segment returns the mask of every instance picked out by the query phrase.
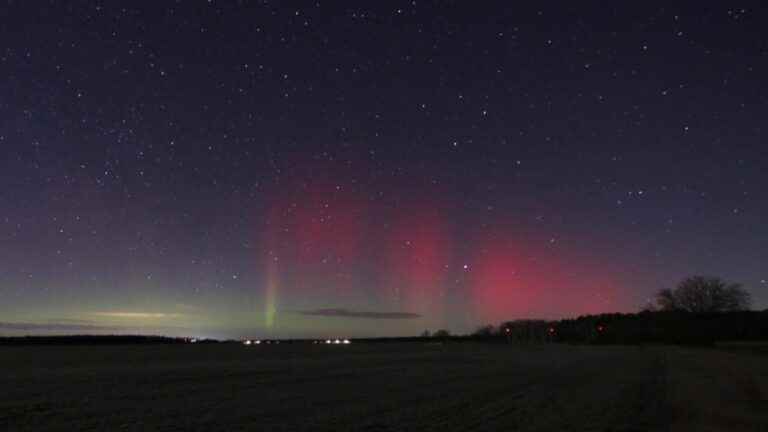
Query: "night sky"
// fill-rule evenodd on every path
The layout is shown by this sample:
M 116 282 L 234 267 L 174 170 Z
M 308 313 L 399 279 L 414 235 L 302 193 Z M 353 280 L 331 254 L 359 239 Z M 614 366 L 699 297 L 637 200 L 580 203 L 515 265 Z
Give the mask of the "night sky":
M 103 2 L 3 1 L 0 15 L 0 333 L 144 333 L 214 337 L 294 337 L 410 335 L 440 328 L 466 333 L 481 324 L 519 318 L 558 318 L 590 313 L 639 310 L 657 291 L 693 274 L 715 275 L 746 285 L 756 309 L 768 308 L 768 150 L 764 129 L 768 111 L 768 10 L 759 2 L 692 2 L 678 7 L 576 2 L 518 5 L 511 2 L 377 2 L 157 1 Z

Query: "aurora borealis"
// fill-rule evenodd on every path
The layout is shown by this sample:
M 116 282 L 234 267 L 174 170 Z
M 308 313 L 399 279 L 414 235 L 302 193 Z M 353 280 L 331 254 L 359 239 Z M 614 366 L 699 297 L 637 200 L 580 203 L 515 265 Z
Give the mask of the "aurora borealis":
M 656 291 L 692 274 L 713 274 L 745 284 L 759 310 L 768 306 L 766 259 L 768 248 L 765 133 L 768 63 L 765 17 L 758 1 L 743 5 L 587 5 L 557 2 L 543 6 L 460 2 L 49 2 L 8 2 L 2 6 L 0 73 L 0 333 L 145 333 L 210 337 L 305 337 L 409 335 L 440 328 L 467 333 L 482 324 L 517 318 L 559 318 L 589 313 L 639 310 Z

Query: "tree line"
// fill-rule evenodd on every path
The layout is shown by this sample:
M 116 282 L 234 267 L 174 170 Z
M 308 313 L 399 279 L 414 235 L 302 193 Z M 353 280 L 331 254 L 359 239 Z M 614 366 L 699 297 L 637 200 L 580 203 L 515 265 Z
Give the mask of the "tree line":
M 539 320 L 516 320 L 503 322 L 496 326 L 488 325 L 478 328 L 469 338 L 479 340 L 514 343 L 547 342 L 601 343 L 665 343 L 710 344 L 719 340 L 755 340 L 768 338 L 768 310 L 760 312 L 750 311 L 751 296 L 740 284 L 730 283 L 715 277 L 692 276 L 683 280 L 673 289 L 662 289 L 655 294 L 655 304 L 646 306 L 641 312 L 624 314 L 620 313 L 589 315 L 555 321 Z

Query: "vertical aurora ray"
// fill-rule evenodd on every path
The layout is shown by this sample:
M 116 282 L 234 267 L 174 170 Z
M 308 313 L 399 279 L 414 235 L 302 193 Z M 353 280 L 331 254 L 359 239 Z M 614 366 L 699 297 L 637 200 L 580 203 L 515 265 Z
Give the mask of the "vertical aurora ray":
M 418 313 L 428 317 L 441 325 L 444 317 L 444 290 L 447 283 L 446 270 L 454 258 L 453 243 L 447 226 L 438 205 L 421 204 L 407 206 L 397 217 L 388 235 L 386 262 L 382 263 L 390 286 L 388 290 L 394 296 L 393 303 L 403 310 Z
M 265 327 L 271 329 L 275 327 L 275 323 L 277 310 L 278 294 L 279 280 L 276 260 L 269 260 L 267 264 L 267 271 L 264 307 Z
M 397 208 L 388 208 L 380 202 L 365 200 L 356 189 L 336 186 L 343 183 L 345 169 L 320 164 L 313 181 L 303 181 L 305 171 L 293 172 L 270 192 L 269 204 L 258 231 L 260 247 L 257 262 L 262 272 L 261 302 L 257 307 L 257 321 L 264 330 L 276 334 L 291 331 L 314 331 L 315 326 L 336 326 L 354 328 L 362 324 L 358 317 L 335 320 L 320 316 L 299 316 L 296 311 L 327 308 L 417 314 L 420 319 L 398 323 L 400 332 L 408 326 L 415 332 L 423 328 L 472 328 L 481 324 L 520 318 L 550 318 L 623 306 L 613 289 L 611 265 L 586 252 L 574 241 L 562 237 L 556 244 L 549 235 L 510 221 L 500 214 L 483 224 L 462 224 L 451 215 L 452 206 L 439 197 L 448 195 L 434 189 L 413 191 L 399 199 Z M 318 166 L 311 161 L 300 166 Z M 277 311 L 285 313 L 283 322 Z
M 280 234 L 283 230 L 282 224 L 284 215 L 281 207 L 273 205 L 267 214 L 263 231 L 265 248 L 263 251 L 262 260 L 263 269 L 265 273 L 264 285 L 263 302 L 262 306 L 263 310 L 264 328 L 271 330 L 276 327 L 277 310 L 279 298 L 280 278 L 279 265 L 283 250 L 280 241 Z

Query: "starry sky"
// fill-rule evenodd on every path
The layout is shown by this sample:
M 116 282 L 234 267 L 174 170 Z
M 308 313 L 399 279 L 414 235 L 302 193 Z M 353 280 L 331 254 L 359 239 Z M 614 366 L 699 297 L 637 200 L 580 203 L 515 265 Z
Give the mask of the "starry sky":
M 768 111 L 768 10 L 759 2 L 618 3 L 576 2 L 535 3 L 432 1 L 383 2 L 171 1 L 5 1 L 0 11 L 0 334 L 97 333 L 144 333 L 214 337 L 303 337 L 415 335 L 428 328 L 467 332 L 482 324 L 517 318 L 558 318 L 590 313 L 639 310 L 656 291 L 692 274 L 716 275 L 746 285 L 758 309 L 768 308 L 768 191 L 768 154 L 764 129 Z

